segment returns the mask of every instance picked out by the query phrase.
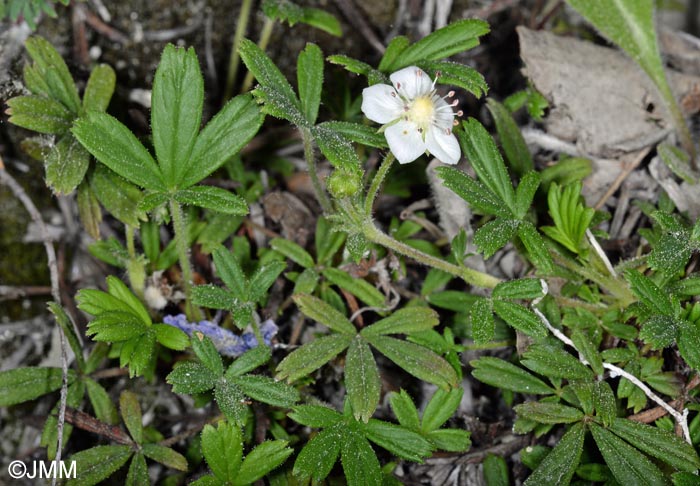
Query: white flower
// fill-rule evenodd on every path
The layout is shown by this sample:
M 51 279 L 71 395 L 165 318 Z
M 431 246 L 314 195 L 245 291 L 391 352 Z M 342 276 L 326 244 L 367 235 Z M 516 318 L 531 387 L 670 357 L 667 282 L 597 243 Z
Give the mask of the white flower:
M 457 103 L 448 104 L 443 98 L 436 94 L 435 81 L 431 81 L 428 75 L 418 67 L 412 66 L 396 72 L 389 76 L 394 87 L 384 84 L 376 84 L 363 90 L 363 100 L 361 108 L 366 117 L 375 122 L 384 124 L 384 132 L 390 149 L 401 164 L 412 162 L 427 151 L 445 164 L 455 164 L 459 161 L 461 153 L 459 144 L 452 130 L 455 114 L 452 109 Z M 455 96 L 452 90 L 446 97 Z M 457 112 L 458 117 L 463 113 Z

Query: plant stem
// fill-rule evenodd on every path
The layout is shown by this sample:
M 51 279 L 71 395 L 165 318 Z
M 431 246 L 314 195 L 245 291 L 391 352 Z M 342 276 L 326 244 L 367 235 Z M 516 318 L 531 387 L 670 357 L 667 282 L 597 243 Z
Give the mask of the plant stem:
M 377 197 L 382 184 L 386 176 L 390 170 L 394 160 L 395 160 L 393 153 L 389 152 L 385 157 L 377 171 L 368 190 L 367 197 L 365 201 L 364 209 L 367 216 L 371 216 L 374 203 Z
M 395 252 L 408 257 L 420 263 L 453 275 L 460 278 L 469 284 L 484 288 L 493 288 L 502 281 L 497 278 L 485 273 L 480 272 L 466 267 L 455 265 L 444 260 L 425 253 L 395 239 L 378 229 L 369 218 L 362 226 L 362 231 L 365 237 L 370 241 L 383 246 Z
M 144 263 L 137 257 L 135 249 L 135 228 L 129 225 L 125 225 L 125 236 L 128 254 L 129 254 L 129 261 L 127 265 L 127 271 L 132 289 L 139 298 L 143 300 L 144 292 L 145 272 Z
M 241 6 L 232 45 L 226 82 L 223 102 L 225 103 L 231 98 L 235 81 L 240 63 L 239 47 L 246 33 L 252 4 L 252 0 L 243 0 Z
M 173 223 L 174 234 L 176 247 L 180 263 L 182 274 L 183 289 L 186 297 L 186 315 L 190 321 L 198 321 L 202 319 L 201 313 L 199 309 L 192 305 L 191 300 L 192 278 L 193 273 L 190 265 L 189 256 L 189 249 L 186 224 L 185 219 L 181 205 L 171 198 L 170 205 L 170 211 Z
M 656 84 L 662 96 L 665 100 L 668 108 L 678 131 L 683 146 L 690 156 L 690 166 L 693 170 L 697 170 L 696 157 L 696 152 L 694 143 L 689 129 L 683 114 L 671 89 L 665 74 Z
M 304 153 L 310 178 L 318 201 L 321 206 L 324 213 L 329 215 L 332 211 L 332 206 L 331 202 L 322 186 L 316 170 L 316 162 L 313 144 L 313 138 L 309 129 L 307 128 L 300 128 L 304 147 Z
M 265 51 L 269 43 L 273 30 L 275 24 L 274 20 L 266 17 L 265 22 L 262 29 L 260 34 L 260 38 L 258 42 L 258 47 L 263 51 Z M 249 70 L 244 79 L 244 81 L 240 92 L 247 92 L 251 88 L 254 78 L 252 73 Z

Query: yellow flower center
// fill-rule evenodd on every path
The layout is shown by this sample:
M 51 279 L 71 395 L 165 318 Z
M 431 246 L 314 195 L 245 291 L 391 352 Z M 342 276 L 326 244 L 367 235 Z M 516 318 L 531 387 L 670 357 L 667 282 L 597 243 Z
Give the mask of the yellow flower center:
M 420 128 L 424 130 L 428 128 L 433 120 L 435 110 L 435 106 L 430 96 L 424 96 L 415 99 L 411 105 L 408 115 L 409 119 L 415 123 Z

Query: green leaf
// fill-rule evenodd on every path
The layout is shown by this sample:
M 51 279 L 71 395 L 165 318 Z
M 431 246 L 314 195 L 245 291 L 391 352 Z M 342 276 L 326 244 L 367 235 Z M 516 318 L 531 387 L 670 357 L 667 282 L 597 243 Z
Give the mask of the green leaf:
M 187 165 L 178 183 L 178 188 L 186 188 L 199 182 L 215 171 L 236 154 L 256 135 L 265 117 L 250 94 L 235 96 L 207 123 L 197 137 Z
M 673 482 L 673 486 L 695 486 L 697 482 L 697 476 L 698 475 L 684 472 L 676 473 L 672 474 Z
M 513 407 L 519 417 L 545 424 L 572 423 L 581 421 L 584 417 L 583 412 L 579 409 L 555 403 L 537 402 L 527 402 Z
M 151 156 L 130 130 L 113 117 L 104 113 L 90 112 L 85 116 L 75 121 L 72 132 L 84 147 L 99 161 L 121 176 L 139 186 L 154 191 L 164 190 L 164 184 L 160 170 Z
M 494 312 L 506 322 L 510 326 L 530 336 L 537 338 L 542 338 L 548 335 L 547 329 L 538 316 L 528 309 L 518 304 L 509 301 L 497 300 L 493 300 L 493 306 Z
M 674 307 L 671 302 L 667 293 L 663 292 L 652 280 L 634 269 L 630 269 L 625 272 L 625 277 L 630 284 L 631 290 L 640 300 L 644 304 L 650 307 L 656 313 L 670 316 L 674 316 Z
M 486 486 L 509 486 L 510 484 L 507 464 L 503 457 L 492 454 L 488 454 L 483 462 L 483 467 L 484 479 L 486 483 Z
M 265 346 L 256 346 L 256 347 L 247 351 L 239 357 L 234 360 L 226 371 L 226 377 L 231 378 L 245 374 L 261 366 L 269 361 L 271 357 L 271 352 L 269 347 Z
M 478 249 L 487 259 L 494 255 L 499 250 L 505 246 L 515 235 L 520 224 L 518 220 L 500 218 L 490 221 L 476 231 L 473 240 Z
M 300 348 L 294 351 L 284 358 L 276 368 L 276 379 L 286 379 L 291 382 L 309 374 L 325 364 L 339 354 L 352 343 L 353 336 L 348 334 L 335 334 L 316 339 L 304 345 Z
M 488 189 L 500 199 L 501 203 L 507 207 L 512 215 L 517 215 L 517 210 L 515 202 L 515 194 L 507 171 L 500 154 L 493 140 L 484 127 L 476 119 L 470 118 L 462 123 L 463 129 L 458 134 L 463 150 L 479 179 Z
M 233 482 L 234 486 L 251 484 L 259 479 L 264 477 L 271 471 L 281 465 L 295 451 L 287 446 L 287 441 L 283 440 L 276 440 L 274 441 L 267 441 L 260 444 L 247 455 L 238 472 L 238 475 Z
M 8 121 L 18 126 L 41 133 L 48 134 L 62 134 L 69 130 L 72 124 L 75 115 L 62 104 L 56 100 L 42 96 L 32 95 L 18 96 L 7 101 L 8 108 L 5 113 L 11 116 Z
M 677 338 L 677 345 L 681 355 L 688 365 L 696 370 L 700 370 L 700 326 L 696 323 L 690 323 L 688 322 L 681 326 L 679 335 Z
M 437 389 L 428 403 L 423 413 L 421 429 L 424 432 L 430 432 L 438 429 L 452 416 L 459 406 L 463 395 L 463 388 L 456 388 L 448 391 Z
M 525 174 L 521 179 L 516 189 L 516 206 L 518 214 L 520 218 L 525 218 L 533 202 L 534 197 L 537 190 L 540 185 L 541 179 L 539 172 L 531 171 Z
M 278 261 L 272 261 L 259 267 L 249 280 L 249 299 L 253 302 L 258 302 L 261 298 L 265 296 L 268 290 L 286 267 L 286 263 Z
M 95 240 L 99 240 L 100 236 L 99 226 L 102 220 L 102 214 L 99 202 L 94 192 L 89 183 L 85 183 L 78 186 L 76 201 L 77 201 L 79 217 L 83 227 L 90 236 Z M 96 167 L 102 167 L 99 163 Z
M 84 111 L 106 111 L 112 97 L 116 83 L 116 75 L 113 69 L 107 64 L 100 64 L 92 70 L 84 91 L 82 105 Z
M 222 245 L 213 251 L 213 259 L 217 274 L 223 280 L 225 284 L 231 291 L 236 298 L 243 300 L 247 293 L 246 286 L 246 277 L 235 254 L 227 250 Z
M 581 191 L 582 185 L 580 181 L 576 181 L 564 187 L 559 187 L 555 182 L 549 186 L 548 197 L 549 213 L 555 223 L 555 227 L 545 226 L 541 228 L 544 233 L 576 254 L 580 254 L 583 249 L 582 245 L 585 233 L 593 219 L 595 212 L 592 208 L 588 208 L 581 200 Z
M 302 110 L 309 124 L 313 125 L 316 121 L 320 104 L 323 84 L 323 72 L 324 62 L 323 53 L 319 47 L 312 43 L 307 43 L 305 49 L 300 52 L 297 61 L 297 76 L 299 96 Z
M 45 93 L 54 99 L 60 102 L 73 113 L 77 114 L 80 107 L 80 101 L 75 84 L 66 65 L 61 56 L 51 44 L 51 43 L 39 36 L 35 36 L 26 40 L 25 47 L 34 62 L 33 67 L 36 73 L 43 81 L 47 89 Z
M 426 297 L 427 301 L 434 306 L 456 312 L 464 312 L 479 299 L 479 297 L 462 291 L 450 290 L 444 290 L 446 291 L 441 291 L 429 293 Z M 448 278 L 448 281 L 452 279 L 452 275 L 446 274 Z
M 674 434 L 658 428 L 623 418 L 616 418 L 612 423 L 609 430 L 642 451 L 674 467 L 679 470 L 694 473 L 700 468 L 700 459 L 693 446 Z
M 136 395 L 128 390 L 123 390 L 119 400 L 121 415 L 129 433 L 137 444 L 141 444 L 143 441 L 143 430 L 141 409 Z
M 137 486 L 148 483 L 150 482 L 147 465 L 143 454 L 139 452 L 134 454 L 132 458 L 126 480 L 126 486 Z
M 503 299 L 513 299 L 532 300 L 543 297 L 544 293 L 541 280 L 534 278 L 523 278 L 500 283 L 495 287 L 492 293 L 492 298 Z
M 329 267 L 323 270 L 323 275 L 327 280 L 352 294 L 368 305 L 374 307 L 384 307 L 385 301 L 383 294 L 372 285 L 364 279 L 354 278 L 344 271 L 336 268 Z
M 371 350 L 367 344 L 361 337 L 357 336 L 352 341 L 347 353 L 345 371 L 345 384 L 349 400 L 356 420 L 369 421 L 376 409 L 380 399 L 381 384 L 378 370 Z
M 431 455 L 433 448 L 429 441 L 416 432 L 411 431 L 400 426 L 379 420 L 371 419 L 368 423 L 363 425 L 362 428 L 367 439 L 379 445 L 397 456 L 411 461 L 418 462 Z
M 256 96 L 264 102 L 264 112 L 280 118 L 284 118 L 298 126 L 307 126 L 308 122 L 302 112 L 301 105 L 288 81 L 270 58 L 254 43 L 247 39 L 243 39 L 240 46 L 239 51 L 241 58 L 248 69 L 255 77 L 261 86 L 256 92 Z
M 95 196 L 110 214 L 125 224 L 134 227 L 138 227 L 141 221 L 146 219 L 146 215 L 144 210 L 140 209 L 140 205 L 144 198 L 140 189 L 112 171 L 102 164 L 97 164 L 92 172 L 90 179 L 90 186 Z
M 170 448 L 155 444 L 145 444 L 143 447 L 143 454 L 147 457 L 164 465 L 170 468 L 182 471 L 187 471 L 188 467 L 187 459 L 182 455 Z
M 332 409 L 324 406 L 316 405 L 299 405 L 294 407 L 293 412 L 288 414 L 289 417 L 299 423 L 306 426 L 315 428 L 330 427 L 343 419 L 343 415 Z
M 59 141 L 48 153 L 45 160 L 46 176 L 46 181 L 56 194 L 68 194 L 74 191 L 83 179 L 87 171 L 90 160 L 90 154 L 80 144 L 73 135 L 69 133 L 60 139 Z
M 341 121 L 327 121 L 318 125 L 335 132 L 352 141 L 367 146 L 377 148 L 388 148 L 385 136 L 381 133 L 377 132 L 376 128 L 356 123 Z
M 620 484 L 631 485 L 640 485 L 651 486 L 668 484 L 662 472 L 643 454 L 608 430 L 601 427 L 592 422 L 589 426 L 595 441 L 606 463 L 616 479 Z
M 654 315 L 644 321 L 640 330 L 639 338 L 652 345 L 654 349 L 661 349 L 670 346 L 676 338 L 680 327 L 682 327 L 682 322 L 670 316 L 662 315 Z
M 476 344 L 482 344 L 490 342 L 494 338 L 495 330 L 495 321 L 493 315 L 492 301 L 489 299 L 481 298 L 475 301 L 469 310 L 469 316 L 472 328 L 472 336 Z
M 338 37 L 342 37 L 342 31 L 341 24 L 335 16 L 324 10 L 316 8 L 306 7 L 302 7 L 302 15 L 300 22 L 307 24 L 334 36 Z
M 479 38 L 489 32 L 488 22 L 476 19 L 466 19 L 450 23 L 445 27 L 439 29 L 403 50 L 387 70 L 396 71 L 404 67 L 414 65 L 420 61 L 430 61 L 439 60 L 470 49 L 479 45 Z
M 126 463 L 133 453 L 133 451 L 130 446 L 122 445 L 106 445 L 89 448 L 74 454 L 70 457 L 70 461 L 75 461 L 76 465 L 76 477 L 69 479 L 66 484 L 70 486 L 77 485 L 84 486 L 88 486 L 97 484 L 109 477 Z
M 389 72 L 391 65 L 396 62 L 401 53 L 410 45 L 410 41 L 406 36 L 400 35 L 392 38 L 387 46 L 378 66 L 379 71 Z
M 417 66 L 424 70 L 432 77 L 437 79 L 437 83 L 439 84 L 459 87 L 468 91 L 478 98 L 486 94 L 488 90 L 488 86 L 482 74 L 472 67 L 459 63 L 444 61 L 423 61 L 417 63 Z
M 491 98 L 487 102 L 487 106 L 494 120 L 502 147 L 508 161 L 515 172 L 521 176 L 533 170 L 534 166 L 531 155 L 518 126 L 510 113 L 502 104 Z
M 234 481 L 240 468 L 243 452 L 241 430 L 235 425 L 221 420 L 216 428 L 208 424 L 204 426 L 201 436 L 201 446 L 205 459 L 211 470 L 218 479 L 222 481 Z
M 310 440 L 304 447 L 296 458 L 293 471 L 295 476 L 303 480 L 311 480 L 317 482 L 323 481 L 330 473 L 338 457 L 343 439 L 343 435 L 339 429 L 343 426 L 338 425 L 325 430 L 319 433 Z
M 171 195 L 166 192 L 151 192 L 146 195 L 143 198 L 138 204 L 137 209 L 140 211 L 148 213 L 152 212 L 160 206 L 163 206 L 171 200 Z
M 537 468 L 525 482 L 525 486 L 556 485 L 568 485 L 579 463 L 583 449 L 585 433 L 584 427 L 580 422 L 571 427 L 561 439 L 557 445 L 542 461 Z
M 349 57 L 344 55 L 333 55 L 326 58 L 332 64 L 340 65 L 350 72 L 363 75 L 367 77 L 370 85 L 381 83 L 387 84 L 390 82 L 388 77 L 368 64 Z
M 191 153 L 200 127 L 204 94 L 203 80 L 197 57 L 193 48 L 185 49 L 168 44 L 164 49 L 153 81 L 151 119 L 153 142 L 157 159 L 160 167 L 165 185 L 169 189 L 176 188 L 188 165 Z
M 116 424 L 119 420 L 119 415 L 111 397 L 103 387 L 97 382 L 90 378 L 84 378 L 83 381 L 85 383 L 89 399 L 96 416 L 100 421 L 110 424 Z
M 405 307 L 394 312 L 390 316 L 380 320 L 365 328 L 361 332 L 362 336 L 397 334 L 412 334 L 422 332 L 431 329 L 439 324 L 439 316 L 435 311 L 427 307 Z
M 140 319 L 143 324 L 147 325 L 151 325 L 151 319 L 149 314 L 143 303 L 136 297 L 126 285 L 125 283 L 115 276 L 108 276 L 106 280 L 108 288 L 108 293 L 122 302 L 127 305 L 129 310 Z
M 271 248 L 303 267 L 308 269 L 314 267 L 314 261 L 310 254 L 299 245 L 293 241 L 282 238 L 272 238 L 269 243 Z
M 192 362 L 178 362 L 175 366 L 172 372 L 166 378 L 166 382 L 172 385 L 174 393 L 191 394 L 201 393 L 213 388 L 220 377 L 208 368 L 200 363 Z
M 454 429 L 440 429 L 429 432 L 425 437 L 438 449 L 453 452 L 465 452 L 471 447 L 470 432 L 464 430 Z
M 410 396 L 405 390 L 401 389 L 399 393 L 393 392 L 389 395 L 391 408 L 401 425 L 411 430 L 419 431 L 420 427 L 420 422 L 417 409 L 413 401 Z
M 185 349 L 190 343 L 188 336 L 183 331 L 173 326 L 166 324 L 155 324 L 151 327 L 155 331 L 157 341 L 162 345 L 169 349 L 181 351 Z
M 231 378 L 231 381 L 240 387 L 246 395 L 260 402 L 280 407 L 290 407 L 300 400 L 300 395 L 296 388 L 291 387 L 285 383 L 276 381 L 271 378 L 266 376 L 248 375 Z
M 457 375 L 451 365 L 440 356 L 428 349 L 413 343 L 386 336 L 365 336 L 368 342 L 380 352 L 396 364 L 412 375 L 420 379 L 434 384 L 440 387 L 446 388 L 457 385 Z
M 596 415 L 600 418 L 606 427 L 610 426 L 616 418 L 617 412 L 617 403 L 613 392 L 609 384 L 605 381 L 595 382 L 594 395 L 593 394 L 594 403 L 594 407 L 596 411 Z
M 593 374 L 590 369 L 564 350 L 546 345 L 533 345 L 524 354 L 520 363 L 535 372 L 548 377 L 557 378 L 575 379 L 580 378 L 592 378 Z
M 344 434 L 344 439 L 341 444 L 341 460 L 348 486 L 382 486 L 382 476 L 379 462 L 372 448 L 366 438 L 361 435 L 357 432 L 351 430 Z
M 206 366 L 214 374 L 219 377 L 223 375 L 224 373 L 223 363 L 220 354 L 209 337 L 198 331 L 196 331 L 192 334 L 191 339 L 193 350 L 204 366 Z
M 512 214 L 499 198 L 481 182 L 476 181 L 460 170 L 452 167 L 439 167 L 435 170 L 443 181 L 443 185 L 451 190 L 456 194 L 469 203 L 472 208 L 481 212 L 487 215 L 494 215 L 506 218 L 511 218 Z
M 518 234 L 528 253 L 528 257 L 541 273 L 546 274 L 552 273 L 554 266 L 552 259 L 542 237 L 531 223 L 527 221 L 523 221 L 518 228 Z
M 173 198 L 181 204 L 192 205 L 232 215 L 244 215 L 248 213 L 248 209 L 246 201 L 239 196 L 221 188 L 209 186 L 196 186 L 185 189 L 182 189 L 174 193 Z
M 214 391 L 214 397 L 221 411 L 228 420 L 242 427 L 246 420 L 248 403 L 244 394 L 239 386 L 227 380 L 223 380 L 216 387 Z
M 210 284 L 208 285 L 199 285 L 192 288 L 192 295 L 191 295 L 193 304 L 198 306 L 215 309 L 230 310 L 234 308 L 238 302 L 238 299 L 232 295 L 232 293 L 225 289 Z
M 347 170 L 349 173 L 357 172 L 361 166 L 359 158 L 351 142 L 342 134 L 336 131 L 328 125 L 316 125 L 310 130 L 322 153 L 335 168 Z
M 483 357 L 469 363 L 474 369 L 472 376 L 478 380 L 493 386 L 521 393 L 544 395 L 555 393 L 553 389 L 542 381 L 521 368 L 501 359 L 492 357 Z
M 598 350 L 584 333 L 579 330 L 574 330 L 571 336 L 571 338 L 576 348 L 586 360 L 594 371 L 596 375 L 601 376 L 603 375 L 604 371 L 602 359 Z
M 141 336 L 147 329 L 146 325 L 131 312 L 117 311 L 106 311 L 88 323 L 88 329 L 85 333 L 97 341 L 114 342 L 125 341 L 135 337 Z

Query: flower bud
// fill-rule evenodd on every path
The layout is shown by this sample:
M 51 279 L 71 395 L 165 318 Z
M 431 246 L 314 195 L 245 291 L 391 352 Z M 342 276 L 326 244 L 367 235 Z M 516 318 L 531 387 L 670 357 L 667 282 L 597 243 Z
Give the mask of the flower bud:
M 361 177 L 359 173 L 354 172 L 350 172 L 340 169 L 334 171 L 327 180 L 327 187 L 332 196 L 339 199 L 352 196 L 360 190 L 361 186 Z

